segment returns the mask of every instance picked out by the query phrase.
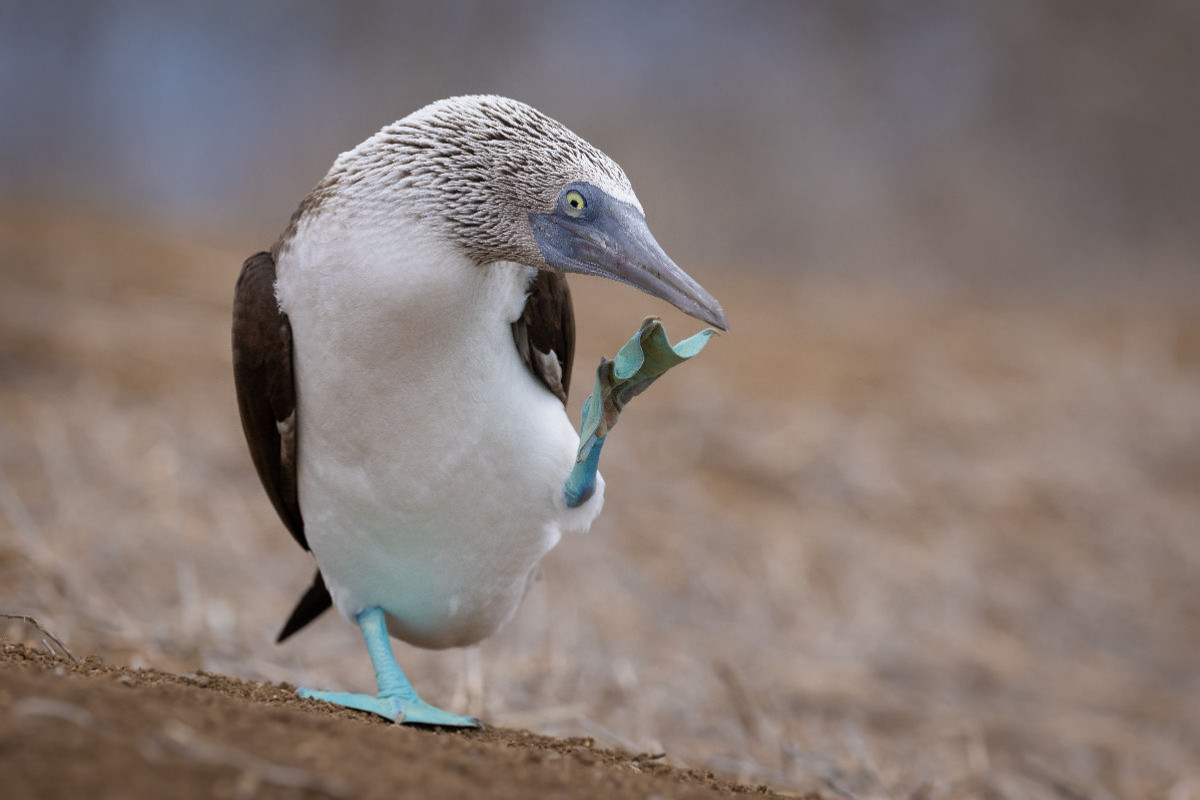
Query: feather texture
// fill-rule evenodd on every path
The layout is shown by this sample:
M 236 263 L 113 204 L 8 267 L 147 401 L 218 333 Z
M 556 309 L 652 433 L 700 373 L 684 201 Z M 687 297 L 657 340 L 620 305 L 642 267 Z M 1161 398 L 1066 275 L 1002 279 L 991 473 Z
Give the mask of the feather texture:
M 557 273 L 539 271 L 532 280 L 522 315 L 513 325 L 513 333 L 518 352 L 531 373 L 536 377 L 565 404 L 568 397 L 574 353 L 575 331 L 573 308 L 566 277 Z

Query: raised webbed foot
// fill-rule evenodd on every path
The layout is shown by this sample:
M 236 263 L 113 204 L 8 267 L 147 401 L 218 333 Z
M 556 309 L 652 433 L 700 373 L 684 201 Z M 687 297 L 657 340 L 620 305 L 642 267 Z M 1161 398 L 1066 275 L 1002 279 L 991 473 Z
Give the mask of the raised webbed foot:
M 568 506 L 575 507 L 585 502 L 594 492 L 596 471 L 601 448 L 608 431 L 613 427 L 626 404 L 671 368 L 697 355 L 716 331 L 705 329 L 675 345 L 670 344 L 661 321 L 655 317 L 647 317 L 636 334 L 620 349 L 612 360 L 602 358 L 596 372 L 596 382 L 592 393 L 583 405 L 579 446 L 576 462 L 564 488 Z

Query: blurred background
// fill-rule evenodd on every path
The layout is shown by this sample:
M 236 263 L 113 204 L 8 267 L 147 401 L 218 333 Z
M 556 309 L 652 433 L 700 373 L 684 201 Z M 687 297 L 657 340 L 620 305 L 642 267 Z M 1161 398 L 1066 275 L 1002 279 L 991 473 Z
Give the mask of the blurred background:
M 274 517 L 253 473 L 237 421 L 228 356 L 229 299 L 242 258 L 268 246 L 335 157 L 387 123 L 445 95 L 494 91 L 534 104 L 610 154 L 627 170 L 663 247 L 725 303 L 734 330 L 637 402 L 605 454 L 610 504 L 591 533 L 562 542 L 514 622 L 478 649 L 433 654 L 398 645 L 399 658 L 432 701 L 545 733 L 580 734 L 781 787 L 856 797 L 1200 797 L 1200 224 L 1200 5 L 1187 2 L 652 3 L 164 3 L 160 2 L 0 2 L 0 608 L 38 615 L 77 649 L 121 662 L 341 688 L 369 689 L 371 674 L 354 629 L 331 616 L 280 648 L 270 642 L 312 569 Z M 621 343 L 645 313 L 660 313 L 681 336 L 693 323 L 622 286 L 573 280 L 580 331 L 577 376 Z

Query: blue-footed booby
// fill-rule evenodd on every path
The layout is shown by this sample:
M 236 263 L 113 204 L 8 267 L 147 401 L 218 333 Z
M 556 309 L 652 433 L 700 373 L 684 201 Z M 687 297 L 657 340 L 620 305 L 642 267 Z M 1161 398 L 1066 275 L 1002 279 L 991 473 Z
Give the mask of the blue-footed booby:
M 332 605 L 361 628 L 379 682 L 377 695 L 300 690 L 301 694 L 408 723 L 475 727 L 479 720 L 448 713 L 421 700 L 394 659 L 388 635 L 427 649 L 470 645 L 496 632 L 515 612 L 542 559 L 567 531 L 586 530 L 601 509 L 605 485 L 596 468 L 601 446 L 625 403 L 673 365 L 698 353 L 712 332 L 709 328 L 672 347 L 657 319 L 649 318 L 611 362 L 603 358 L 577 434 L 565 413 L 574 349 L 574 316 L 564 273 L 604 276 L 636 287 L 719 329 L 728 325 L 718 302 L 674 263 L 653 238 L 629 181 L 617 163 L 562 125 L 523 103 L 496 96 L 464 96 L 438 101 L 386 127 L 339 158 L 300 206 L 274 247 L 247 259 L 236 286 L 233 320 L 233 360 L 239 410 L 253 462 L 274 507 L 297 542 L 314 556 L 319 571 L 278 637 L 283 641 Z

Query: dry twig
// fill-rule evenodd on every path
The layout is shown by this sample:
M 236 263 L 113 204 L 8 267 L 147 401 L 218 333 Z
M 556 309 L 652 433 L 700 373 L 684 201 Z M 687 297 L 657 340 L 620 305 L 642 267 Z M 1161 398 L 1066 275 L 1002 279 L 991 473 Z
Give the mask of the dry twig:
M 35 618 L 31 616 L 23 614 L 7 612 L 0 612 L 0 618 L 4 618 L 18 620 L 30 625 L 35 628 L 57 646 L 75 663 L 80 663 L 80 659 L 74 655 L 60 638 L 50 631 Z M 57 655 L 53 647 L 52 647 L 43 639 L 43 643 L 51 653 Z

